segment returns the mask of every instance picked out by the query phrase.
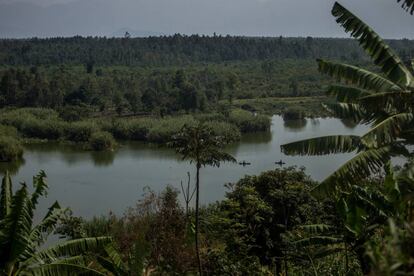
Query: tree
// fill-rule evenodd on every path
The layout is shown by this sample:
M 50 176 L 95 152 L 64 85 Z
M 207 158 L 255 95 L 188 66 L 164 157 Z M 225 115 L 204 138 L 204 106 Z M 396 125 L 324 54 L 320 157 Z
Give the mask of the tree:
M 226 195 L 226 199 L 220 203 L 220 212 L 224 219 L 220 220 L 223 225 L 218 228 L 225 232 L 221 234 L 225 242 L 227 251 L 238 259 L 248 259 L 254 256 L 259 258 L 261 264 L 270 267 L 274 266 L 276 275 L 281 275 L 283 262 L 287 271 L 287 260 L 293 258 L 289 252 L 289 245 L 285 237 L 288 232 L 300 225 L 306 224 L 316 220 L 322 213 L 323 205 L 317 202 L 310 196 L 309 191 L 315 184 L 303 171 L 292 168 L 278 169 L 262 173 L 258 176 L 247 176 L 230 186 L 230 190 Z
M 211 128 L 202 123 L 199 123 L 195 126 L 185 125 L 178 134 L 173 137 L 172 141 L 167 144 L 171 147 L 174 148 L 176 152 L 182 156 L 183 160 L 188 160 L 192 163 L 195 163 L 196 169 L 196 191 L 195 214 L 195 241 L 197 258 L 198 264 L 199 274 L 202 275 L 202 268 L 199 247 L 199 205 L 200 183 L 200 168 L 207 166 L 212 166 L 219 167 L 221 162 L 224 161 L 235 162 L 236 160 L 231 155 L 226 153 L 221 150 L 226 143 L 225 137 L 217 136 Z
M 71 275 L 85 273 L 93 275 L 106 275 L 98 265 L 92 267 L 90 253 L 97 253 L 104 250 L 111 242 L 110 237 L 85 238 L 67 241 L 44 249 L 42 247 L 47 237 L 55 228 L 59 220 L 65 212 L 56 201 L 50 208 L 44 219 L 37 225 L 33 227 L 33 217 L 36 206 L 40 197 L 45 195 L 47 187 L 45 180 L 46 174 L 43 171 L 34 177 L 33 182 L 34 192 L 30 195 L 26 184 L 24 183 L 13 195 L 12 188 L 12 183 L 10 177 L 7 172 L 2 181 L 0 200 L 0 273 L 3 275 L 17 276 L 18 275 Z
M 358 40 L 361 46 L 381 70 L 381 74 L 374 73 L 356 66 L 322 60 L 318 60 L 320 71 L 346 84 L 331 86 L 328 93 L 336 98 L 337 103 L 325 107 L 338 117 L 352 119 L 356 122 L 372 124 L 370 130 L 362 136 L 336 135 L 310 139 L 283 145 L 282 150 L 288 154 L 319 155 L 343 152 L 357 152 L 356 156 L 347 162 L 313 190 L 315 196 L 329 195 L 337 201 L 337 210 L 342 211 L 342 220 L 346 229 L 352 232 L 357 239 L 353 248 L 358 258 L 363 274 L 371 273 L 372 266 L 367 259 L 367 237 L 380 226 L 385 227 L 387 219 L 398 221 L 401 229 L 405 228 L 405 220 L 411 221 L 412 208 L 411 203 L 414 187 L 412 152 L 408 146 L 414 141 L 413 130 L 414 125 L 413 105 L 414 79 L 412 73 L 412 68 L 408 68 L 400 59 L 371 28 L 339 3 L 335 3 L 332 13 L 340 24 Z M 384 186 L 387 192 L 383 194 L 379 184 L 372 190 L 367 190 L 367 179 L 380 172 L 385 172 Z M 396 176 L 391 169 L 390 161 L 393 156 L 407 157 L 404 170 Z
M 350 152 L 357 151 L 358 154 L 326 179 L 316 188 L 315 192 L 324 193 L 329 193 L 345 189 L 359 180 L 365 178 L 382 169 L 392 156 L 411 156 L 406 146 L 414 139 L 413 132 L 413 116 L 411 100 L 414 94 L 414 79 L 410 71 L 377 34 L 357 17 L 337 2 L 331 11 L 340 24 L 358 40 L 360 44 L 382 70 L 382 75 L 365 70 L 356 66 L 322 60 L 318 60 L 319 70 L 323 73 L 353 86 L 332 85 L 327 94 L 335 96 L 338 102 L 325 107 L 336 116 L 341 118 L 352 119 L 357 123 L 372 123 L 372 128 L 362 136 L 334 135 L 299 141 L 282 146 L 282 151 L 288 154 L 319 155 L 342 152 Z

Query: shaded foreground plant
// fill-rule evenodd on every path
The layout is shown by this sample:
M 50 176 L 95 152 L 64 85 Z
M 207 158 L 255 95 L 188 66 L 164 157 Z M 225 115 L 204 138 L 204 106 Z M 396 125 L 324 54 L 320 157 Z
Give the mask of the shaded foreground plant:
M 94 253 L 105 252 L 105 248 L 111 243 L 110 237 L 85 238 L 72 240 L 63 242 L 45 249 L 41 248 L 48 236 L 55 228 L 58 222 L 66 210 L 61 208 L 57 202 L 52 205 L 43 220 L 37 225 L 33 225 L 33 218 L 38 199 L 46 194 L 47 186 L 45 180 L 46 174 L 42 171 L 33 178 L 33 187 L 34 191 L 31 195 L 25 182 L 13 195 L 11 178 L 7 172 L 2 181 L 0 200 L 0 274 L 5 275 L 76 275 L 84 273 L 92 275 L 108 275 L 103 267 L 94 262 Z
M 199 205 L 200 183 L 200 168 L 207 166 L 219 167 L 221 162 L 224 161 L 235 162 L 236 160 L 229 154 L 222 151 L 222 149 L 226 143 L 225 137 L 215 135 L 212 129 L 203 123 L 199 123 L 195 126 L 191 126 L 185 125 L 178 134 L 174 136 L 172 141 L 168 145 L 176 150 L 176 152 L 182 156 L 183 160 L 188 160 L 196 165 L 196 191 L 195 214 L 195 242 L 199 273 L 202 276 L 202 267 L 199 249 Z

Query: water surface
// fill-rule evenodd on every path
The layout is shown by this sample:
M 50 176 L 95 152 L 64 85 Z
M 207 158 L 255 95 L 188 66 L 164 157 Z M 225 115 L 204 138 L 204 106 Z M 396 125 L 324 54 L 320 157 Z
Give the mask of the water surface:
M 30 183 L 33 175 L 40 170 L 45 170 L 48 176 L 49 190 L 47 199 L 41 201 L 41 210 L 49 206 L 57 199 L 62 207 L 70 206 L 75 214 L 87 217 L 97 215 L 106 214 L 110 211 L 121 215 L 127 207 L 133 206 L 143 193 L 144 187 L 149 187 L 155 191 L 160 191 L 168 185 L 172 185 L 180 190 L 180 181 L 186 181 L 188 171 L 194 176 L 194 170 L 193 165 L 182 161 L 172 150 L 142 143 L 125 143 L 115 152 L 89 152 L 80 150 L 75 147 L 64 146 L 56 144 L 48 144 L 25 147 L 24 161 L 17 164 L 8 164 L 7 168 L 13 172 L 14 183 L 25 181 Z M 311 119 L 286 123 L 280 116 L 273 116 L 272 121 L 272 127 L 270 132 L 244 135 L 241 142 L 229 146 L 226 150 L 233 155 L 237 160 L 251 162 L 250 166 L 244 166 L 226 163 L 219 168 L 204 167 L 201 172 L 201 202 L 206 203 L 213 202 L 223 198 L 226 190 L 223 184 L 236 181 L 245 175 L 252 175 L 279 167 L 273 163 L 280 160 L 286 161 L 286 166 L 304 166 L 308 174 L 315 180 L 322 180 L 342 164 L 353 156 L 353 154 L 339 154 L 314 157 L 286 156 L 280 152 L 280 145 L 292 141 L 325 135 L 344 134 L 361 134 L 368 128 L 365 126 L 353 125 L 335 118 Z M 6 165 L 1 163 L 0 170 L 4 170 Z

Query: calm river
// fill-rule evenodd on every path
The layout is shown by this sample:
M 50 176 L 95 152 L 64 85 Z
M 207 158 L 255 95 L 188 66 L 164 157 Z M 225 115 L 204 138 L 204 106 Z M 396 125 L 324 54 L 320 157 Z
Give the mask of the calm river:
M 193 166 L 186 162 L 182 162 L 172 150 L 142 143 L 125 143 L 114 153 L 97 153 L 78 150 L 74 147 L 50 144 L 25 147 L 24 162 L 12 165 L 0 164 L 0 170 L 4 171 L 6 167 L 14 173 L 13 179 L 14 184 L 24 181 L 31 184 L 31 177 L 40 170 L 45 170 L 48 176 L 49 190 L 47 199 L 39 201 L 43 210 L 56 200 L 64 207 L 71 207 L 75 215 L 90 217 L 97 215 L 106 214 L 110 211 L 121 215 L 128 207 L 133 206 L 142 195 L 146 186 L 155 191 L 160 191 L 169 184 L 179 189 L 181 181 L 186 181 L 188 171 L 195 176 Z M 243 167 L 237 164 L 224 164 L 219 168 L 204 168 L 201 172 L 201 202 L 207 203 L 222 199 L 226 191 L 224 184 L 236 181 L 245 175 L 251 175 L 276 168 L 275 161 L 283 160 L 287 166 L 306 166 L 306 171 L 314 180 L 322 180 L 347 160 L 351 158 L 353 154 L 340 154 L 317 157 L 286 156 L 280 152 L 280 145 L 292 141 L 324 135 L 341 134 L 362 134 L 368 127 L 345 124 L 340 120 L 331 118 L 323 119 L 310 119 L 306 121 L 285 123 L 280 116 L 273 116 L 271 132 L 245 135 L 240 143 L 231 145 L 226 149 L 239 161 L 247 160 L 252 165 Z

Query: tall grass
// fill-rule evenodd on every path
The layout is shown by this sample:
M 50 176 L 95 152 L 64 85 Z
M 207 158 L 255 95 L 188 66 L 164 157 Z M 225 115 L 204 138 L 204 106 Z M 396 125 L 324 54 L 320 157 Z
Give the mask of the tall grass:
M 21 158 L 23 154 L 23 149 L 19 141 L 16 139 L 12 137 L 6 136 L 0 136 L 0 162 L 9 162 L 17 160 Z

